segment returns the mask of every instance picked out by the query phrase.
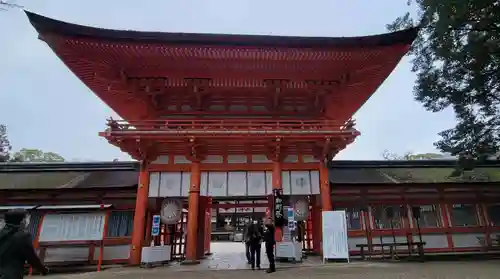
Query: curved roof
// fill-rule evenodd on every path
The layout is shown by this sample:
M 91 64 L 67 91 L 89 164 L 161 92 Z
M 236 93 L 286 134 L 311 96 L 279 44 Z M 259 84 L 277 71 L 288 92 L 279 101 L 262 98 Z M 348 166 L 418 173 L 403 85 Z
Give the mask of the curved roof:
M 160 117 L 160 114 L 169 114 L 158 107 L 132 78 L 144 79 L 154 87 L 160 86 L 146 78 L 155 77 L 164 78 L 165 83 L 160 91 L 167 98 L 175 99 L 179 108 L 186 103 L 184 89 L 188 86 L 185 78 L 198 77 L 211 79 L 211 87 L 225 88 L 250 88 L 254 93 L 245 98 L 249 100 L 260 94 L 267 94 L 268 88 L 264 80 L 275 79 L 289 81 L 287 88 L 301 96 L 299 101 L 291 94 L 284 94 L 284 98 L 302 104 L 307 102 L 308 80 L 341 80 L 343 76 L 349 74 L 349 81 L 324 96 L 324 117 L 346 122 L 376 90 L 392 71 L 406 53 L 417 34 L 418 29 L 414 28 L 392 33 L 361 37 L 344 37 L 338 38 L 243 35 L 203 34 L 121 31 L 97 28 L 63 22 L 26 11 L 28 18 L 41 37 L 74 74 L 100 98 L 122 117 L 128 120 L 137 120 Z M 231 94 L 222 94 L 228 99 Z
M 319 48 L 323 49 L 337 47 L 350 47 L 361 48 L 387 46 L 401 44 L 411 44 L 417 35 L 418 29 L 414 28 L 396 32 L 377 35 L 356 37 L 308 37 L 286 36 L 250 35 L 205 34 L 187 33 L 147 32 L 124 30 L 116 30 L 97 28 L 69 23 L 53 19 L 40 15 L 31 12 L 25 11 L 31 23 L 39 34 L 51 34 L 72 37 L 95 39 L 99 40 L 119 42 L 154 43 L 193 45 L 245 46 L 279 47 L 300 48 Z

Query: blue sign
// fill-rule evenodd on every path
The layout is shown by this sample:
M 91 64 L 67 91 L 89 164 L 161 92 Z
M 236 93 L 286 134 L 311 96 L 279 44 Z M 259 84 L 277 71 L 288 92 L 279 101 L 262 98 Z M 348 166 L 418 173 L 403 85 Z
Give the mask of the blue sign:
M 294 220 L 294 209 L 292 208 L 288 208 L 287 213 L 287 218 L 289 221 Z
M 161 222 L 160 215 L 153 215 L 152 222 L 152 228 L 151 232 L 152 236 L 158 236 L 160 233 L 160 224 Z
M 158 227 L 153 227 L 151 233 L 152 231 L 152 236 L 159 236 L 160 232 L 160 228 Z
M 161 218 L 160 220 L 160 215 L 154 215 L 152 219 L 152 225 L 153 229 L 154 227 L 158 227 L 160 226 Z

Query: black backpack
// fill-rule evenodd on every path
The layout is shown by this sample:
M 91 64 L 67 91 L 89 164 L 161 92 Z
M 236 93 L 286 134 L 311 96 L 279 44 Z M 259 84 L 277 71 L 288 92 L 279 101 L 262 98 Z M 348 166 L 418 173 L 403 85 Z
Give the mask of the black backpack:
M 4 229 L 0 231 L 0 259 L 4 253 L 11 247 L 12 243 L 11 241 L 8 241 L 19 232 L 21 231 L 17 229 L 8 229 L 4 228 Z
M 262 238 L 262 236 L 259 229 L 257 225 L 252 225 L 251 230 L 250 239 L 253 240 L 257 240 Z

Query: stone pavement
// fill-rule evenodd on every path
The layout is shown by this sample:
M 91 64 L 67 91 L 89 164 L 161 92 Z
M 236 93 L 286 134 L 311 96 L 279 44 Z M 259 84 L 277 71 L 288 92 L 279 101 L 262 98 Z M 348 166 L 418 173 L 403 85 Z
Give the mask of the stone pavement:
M 189 266 L 176 264 L 172 264 L 172 268 L 181 271 L 206 270 L 210 270 L 214 269 L 219 270 L 232 270 L 247 269 L 249 268 L 244 251 L 245 247 L 243 243 L 233 242 L 215 242 L 211 244 L 211 249 L 212 255 L 201 261 L 201 264 L 193 266 Z M 303 261 L 300 265 L 311 265 L 320 263 L 319 257 L 309 257 Z M 263 246 L 261 252 L 261 267 L 264 269 L 268 267 L 268 262 Z M 296 266 L 299 264 L 285 263 L 279 263 L 278 265 L 285 267 L 292 266 Z
M 150 269 L 130 268 L 122 268 L 110 269 L 100 272 L 65 275 L 49 275 L 47 279 L 163 279 L 167 278 L 182 279 L 230 279 L 234 278 L 243 279 L 278 277 L 286 277 L 314 279 L 408 279 L 463 279 L 499 279 L 500 261 L 476 261 L 474 262 L 439 262 L 417 263 L 381 263 L 355 262 L 348 264 L 329 264 L 318 266 L 308 266 L 293 268 L 283 268 L 272 274 L 267 274 L 263 271 L 239 270 L 204 270 L 180 271 L 170 267 L 163 267 Z
M 177 263 L 155 268 L 147 269 L 132 267 L 120 267 L 110 268 L 100 272 L 92 272 L 73 274 L 49 275 L 47 279 L 163 279 L 167 278 L 180 279 L 228 279 L 232 278 L 245 279 L 293 276 L 294 278 L 325 279 L 340 278 L 351 279 L 418 279 L 422 278 L 431 279 L 469 279 L 476 278 L 487 279 L 500 278 L 500 261 L 496 260 L 484 261 L 436 262 L 417 263 L 397 262 L 356 261 L 351 263 L 332 263 L 322 264 L 318 257 L 310 257 L 302 263 L 293 264 L 289 263 L 279 263 L 277 272 L 273 274 L 267 274 L 263 271 L 251 271 L 246 263 L 244 252 L 244 243 L 213 243 L 211 247 L 213 255 L 204 260 L 198 265 L 181 265 Z M 262 268 L 266 269 L 268 265 L 264 251 L 262 251 Z

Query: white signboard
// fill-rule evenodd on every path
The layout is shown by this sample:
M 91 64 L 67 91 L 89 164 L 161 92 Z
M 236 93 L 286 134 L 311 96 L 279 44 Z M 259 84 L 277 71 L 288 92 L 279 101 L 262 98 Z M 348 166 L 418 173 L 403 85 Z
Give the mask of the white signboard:
M 323 260 L 325 261 L 328 259 L 345 259 L 349 261 L 349 256 L 348 239 L 347 232 L 346 211 L 322 211 L 322 236 Z
M 39 242 L 70 241 L 103 240 L 105 213 L 78 213 L 76 214 L 48 214 L 44 217 L 39 238 Z

